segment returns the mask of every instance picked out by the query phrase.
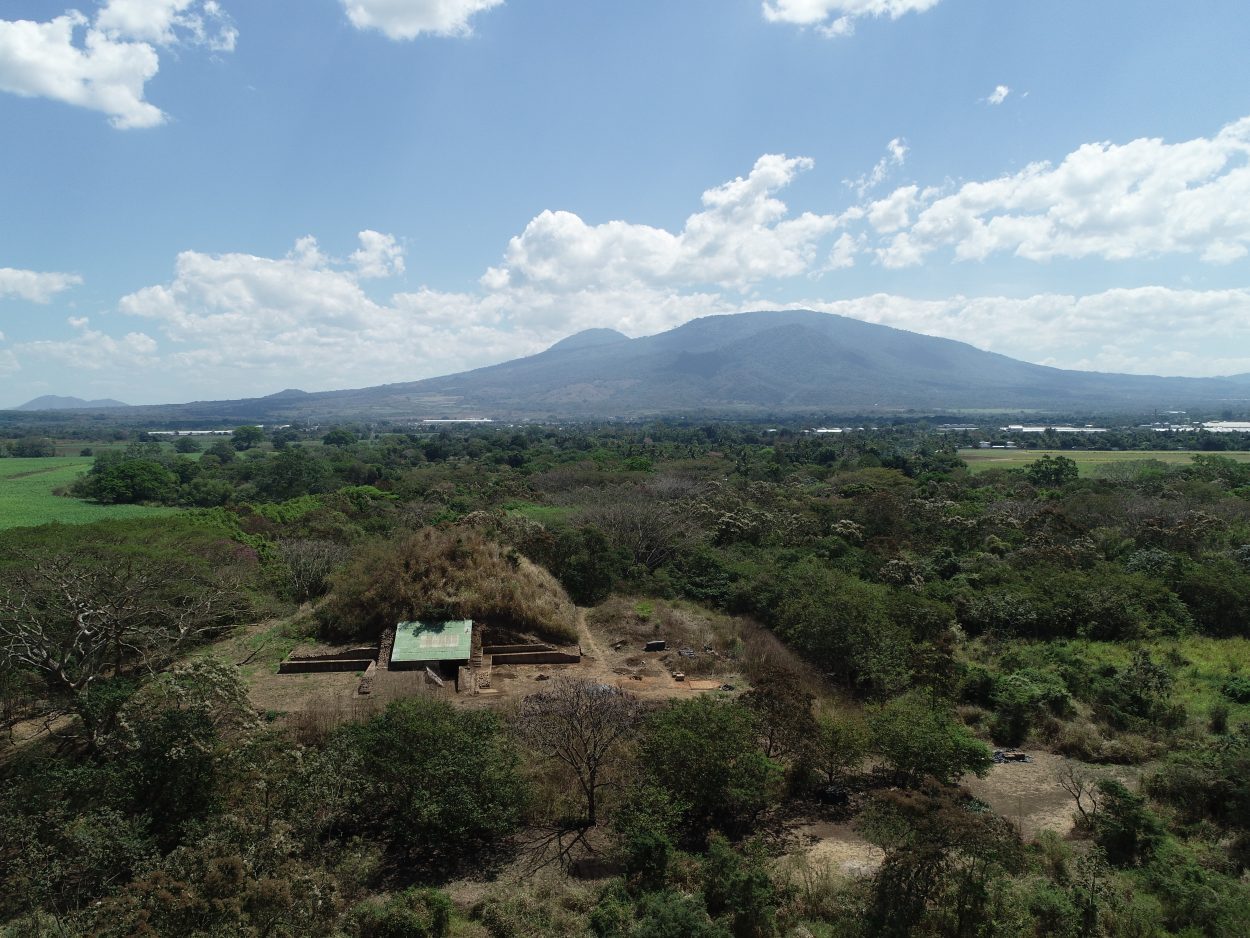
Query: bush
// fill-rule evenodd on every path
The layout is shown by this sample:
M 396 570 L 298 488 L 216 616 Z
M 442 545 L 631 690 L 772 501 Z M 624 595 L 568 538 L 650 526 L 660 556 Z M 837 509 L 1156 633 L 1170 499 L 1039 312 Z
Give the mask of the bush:
M 1225 681 L 1221 688 L 1222 695 L 1235 703 L 1244 704 L 1250 703 L 1250 677 L 1234 676 Z
M 382 901 L 374 899 L 358 905 L 351 915 L 351 925 L 354 938 L 443 938 L 449 933 L 452 907 L 448 896 L 436 890 L 411 888 Z
M 1094 818 L 1094 835 L 1096 843 L 1105 851 L 1108 861 L 1117 866 L 1136 866 L 1151 859 L 1165 837 L 1163 822 L 1146 806 L 1145 798 L 1131 792 L 1119 781 L 1103 779 L 1098 782 L 1100 806 Z
M 686 897 L 674 892 L 648 894 L 639 903 L 637 909 L 638 918 L 629 934 L 631 938 L 730 938 L 730 933 L 722 927 L 713 923 L 698 899 Z

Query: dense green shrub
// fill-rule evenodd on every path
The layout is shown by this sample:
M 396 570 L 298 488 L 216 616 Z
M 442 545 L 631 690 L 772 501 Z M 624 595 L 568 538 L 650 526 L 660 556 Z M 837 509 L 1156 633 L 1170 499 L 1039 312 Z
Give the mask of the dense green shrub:
M 444 938 L 450 931 L 452 905 L 447 896 L 437 890 L 411 888 L 383 900 L 369 900 L 357 906 L 350 915 L 353 938 Z
M 781 767 L 760 751 L 757 721 L 753 713 L 740 704 L 713 694 L 673 703 L 655 713 L 645 726 L 640 742 L 640 760 L 647 777 L 666 793 L 671 803 L 678 807 L 685 831 L 694 841 L 700 841 L 711 831 L 739 832 L 751 829 L 760 813 L 780 795 Z
M 992 764 L 992 754 L 985 744 L 975 739 L 969 731 L 954 719 L 945 703 L 924 692 L 912 691 L 877 708 L 867 717 L 872 746 L 883 758 L 901 784 L 916 785 L 928 776 L 943 782 L 952 782 L 969 773 L 984 777 Z
M 515 830 L 523 814 L 526 792 L 517 770 L 518 759 L 495 713 L 480 710 L 458 711 L 446 702 L 416 697 L 395 702 L 381 715 L 365 723 L 343 727 L 331 741 L 324 764 L 345 780 L 348 792 L 341 823 L 366 829 L 405 859 L 425 865 L 455 857 L 466 859 Z

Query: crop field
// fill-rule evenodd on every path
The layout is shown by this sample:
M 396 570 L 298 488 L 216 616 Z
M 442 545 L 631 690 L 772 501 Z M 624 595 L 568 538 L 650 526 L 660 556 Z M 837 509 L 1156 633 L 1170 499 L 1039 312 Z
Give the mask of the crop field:
M 1107 451 L 1022 449 L 1014 450 L 992 449 L 961 449 L 957 453 L 973 473 L 995 468 L 1018 468 L 1029 464 L 1045 456 L 1063 456 L 1075 461 L 1082 476 L 1092 475 L 1097 467 L 1117 463 L 1153 460 L 1169 464 L 1188 465 L 1194 455 L 1217 455 L 1245 462 L 1250 460 L 1250 452 L 1155 451 Z
M 178 510 L 128 505 L 98 505 L 54 494 L 55 490 L 69 485 L 87 470 L 93 462 L 92 457 L 11 458 L 0 460 L 0 529 L 59 522 L 68 524 L 85 523 L 111 518 L 122 518 L 156 514 L 168 514 Z

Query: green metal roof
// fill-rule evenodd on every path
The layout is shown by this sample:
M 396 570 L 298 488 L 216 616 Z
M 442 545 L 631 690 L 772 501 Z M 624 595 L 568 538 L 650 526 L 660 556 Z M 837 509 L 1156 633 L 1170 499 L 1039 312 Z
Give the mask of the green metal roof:
M 391 656 L 391 661 L 443 661 L 466 660 L 471 657 L 472 637 L 472 620 L 460 620 L 445 622 L 402 622 L 397 625 Z

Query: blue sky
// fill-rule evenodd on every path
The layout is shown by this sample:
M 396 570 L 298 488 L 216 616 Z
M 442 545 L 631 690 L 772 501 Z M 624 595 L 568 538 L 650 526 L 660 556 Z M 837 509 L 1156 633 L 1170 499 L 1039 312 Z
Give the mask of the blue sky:
M 633 0 L 625 4 L 544 0 L 6 0 L 0 17 L 0 406 L 50 392 L 150 403 L 368 385 L 438 375 L 534 352 L 577 330 L 600 325 L 646 335 L 704 314 L 801 305 L 956 339 L 1016 357 L 1065 367 L 1192 375 L 1250 372 L 1250 20 L 1243 0 L 1052 2 L 966 0 Z

